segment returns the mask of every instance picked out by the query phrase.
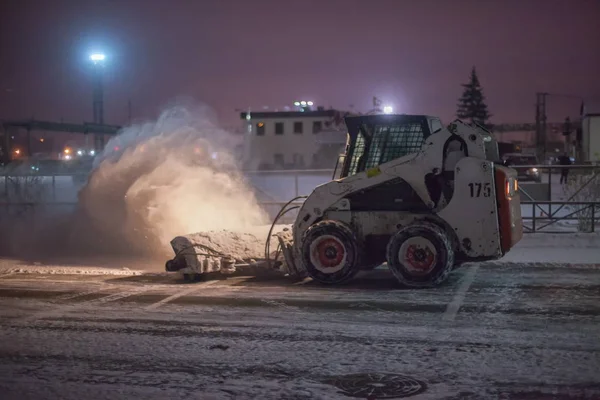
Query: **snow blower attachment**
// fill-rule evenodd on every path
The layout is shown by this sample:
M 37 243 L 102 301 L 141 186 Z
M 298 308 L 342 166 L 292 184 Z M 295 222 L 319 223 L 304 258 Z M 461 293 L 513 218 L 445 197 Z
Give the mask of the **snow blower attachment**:
M 179 270 L 185 273 L 203 273 L 213 271 L 232 271 L 236 266 L 259 265 L 274 268 L 297 277 L 307 276 L 324 284 L 339 284 L 351 279 L 358 271 L 372 269 L 386 262 L 393 274 L 402 284 L 412 287 L 432 287 L 444 281 L 452 269 L 465 262 L 500 259 L 522 238 L 522 224 L 516 171 L 500 164 L 497 144 L 490 132 L 478 125 L 469 125 L 457 119 L 445 129 L 438 118 L 413 115 L 369 115 L 347 117 L 348 138 L 342 164 L 334 180 L 319 186 L 298 206 L 292 201 L 284 206 L 267 233 L 266 243 L 257 236 L 236 236 L 239 246 L 247 249 L 241 255 L 210 242 L 214 237 L 212 233 L 191 235 L 175 238 L 171 243 L 177 257 L 167 263 L 167 271 Z M 276 226 L 277 221 L 284 213 L 299 208 L 295 223 L 288 227 Z

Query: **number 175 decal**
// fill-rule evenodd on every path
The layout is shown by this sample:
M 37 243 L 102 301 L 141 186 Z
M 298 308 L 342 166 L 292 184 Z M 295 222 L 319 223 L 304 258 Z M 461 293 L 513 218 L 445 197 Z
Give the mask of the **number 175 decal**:
M 491 195 L 491 183 L 487 182 L 488 183 L 482 183 L 478 182 L 476 183 L 470 183 L 468 184 L 470 191 L 470 197 L 490 197 Z

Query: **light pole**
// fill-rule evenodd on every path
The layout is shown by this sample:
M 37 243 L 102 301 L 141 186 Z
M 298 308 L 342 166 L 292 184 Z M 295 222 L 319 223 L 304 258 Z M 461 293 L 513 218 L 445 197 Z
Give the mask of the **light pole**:
M 89 55 L 94 67 L 94 78 L 93 101 L 93 122 L 97 124 L 104 124 L 103 95 L 103 75 L 104 63 L 106 56 L 101 53 L 94 53 Z M 101 134 L 94 134 L 94 149 L 96 153 L 102 151 L 104 144 L 104 136 Z

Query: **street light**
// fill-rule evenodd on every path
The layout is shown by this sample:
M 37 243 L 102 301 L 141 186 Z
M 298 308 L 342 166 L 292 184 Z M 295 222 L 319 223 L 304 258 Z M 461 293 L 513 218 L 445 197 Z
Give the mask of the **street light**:
M 101 61 L 104 61 L 106 57 L 104 54 L 100 53 L 94 53 L 90 55 L 90 59 L 92 62 L 97 63 Z
M 314 105 L 313 101 L 309 101 L 304 100 L 300 101 L 296 101 L 294 102 L 294 106 L 299 107 L 303 110 L 301 111 L 310 111 L 310 107 Z
M 388 105 L 389 106 L 384 106 L 383 110 L 384 114 L 391 114 L 393 111 L 393 107 Z

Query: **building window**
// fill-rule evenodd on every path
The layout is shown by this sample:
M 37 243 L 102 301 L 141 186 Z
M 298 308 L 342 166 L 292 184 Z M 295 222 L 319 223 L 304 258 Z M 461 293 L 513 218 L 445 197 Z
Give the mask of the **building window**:
M 284 163 L 284 158 L 283 154 L 276 153 L 278 154 L 274 154 L 274 163 L 276 166 L 283 167 Z
M 303 122 L 294 122 L 294 133 L 297 134 L 302 134 L 303 132 Z
M 262 122 L 258 122 L 256 125 L 256 134 L 259 136 L 261 136 L 265 134 L 265 124 Z
M 322 128 L 322 122 L 320 121 L 314 121 L 313 124 L 313 133 L 315 134 L 321 132 Z
M 295 167 L 304 167 L 304 159 L 303 155 L 299 154 L 294 154 L 293 157 L 293 163 Z
M 275 134 L 278 135 L 283 135 L 284 133 L 284 123 L 282 122 L 279 122 L 275 123 Z

